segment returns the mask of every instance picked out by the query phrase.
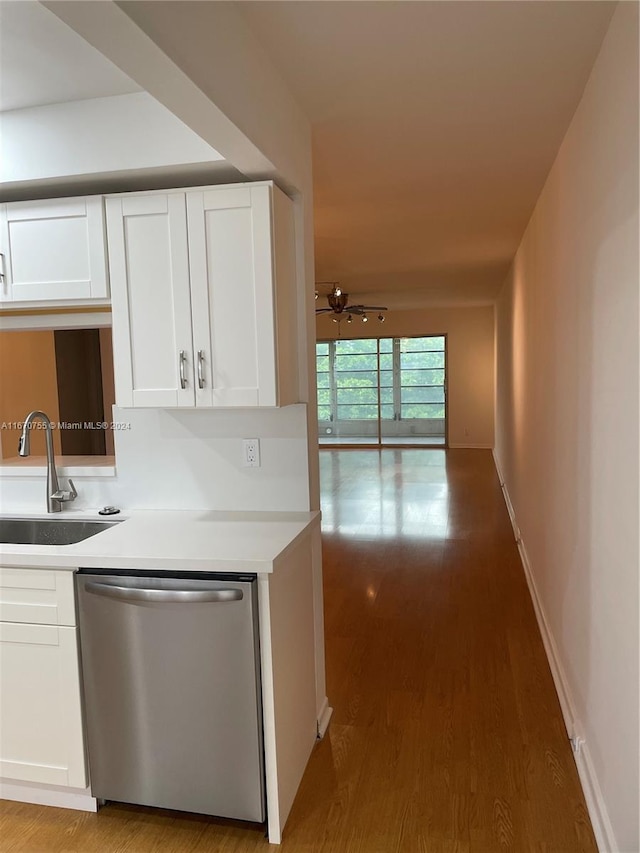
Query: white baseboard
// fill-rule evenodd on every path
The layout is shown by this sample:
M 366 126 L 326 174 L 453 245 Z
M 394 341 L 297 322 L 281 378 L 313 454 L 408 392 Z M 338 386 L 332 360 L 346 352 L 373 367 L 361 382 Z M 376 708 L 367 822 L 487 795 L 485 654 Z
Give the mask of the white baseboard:
M 517 523 L 513 506 L 494 450 L 494 461 L 519 552 L 525 576 L 545 650 L 558 696 L 565 725 L 569 739 L 578 746 L 573 752 L 587 807 L 600 853 L 614 853 L 619 850 L 589 750 L 577 716 L 568 681 L 537 588 L 526 549 Z
M 317 735 L 318 739 L 323 739 L 329 726 L 330 720 L 333 713 L 333 708 L 329 706 L 327 697 L 325 697 L 322 704 L 320 711 L 318 714 L 317 727 Z
M 580 780 L 585 797 L 587 807 L 600 853 L 616 853 L 620 851 L 597 778 L 588 746 L 585 742 L 579 751 L 578 755 L 574 754 Z
M 521 538 L 519 529 L 515 517 L 515 512 L 505 485 L 504 479 L 497 460 L 495 450 L 493 450 L 493 457 L 496 470 L 511 523 L 516 543 L 520 543 Z
M 448 447 L 451 449 L 484 449 L 493 450 L 492 445 L 484 443 L 477 444 L 471 443 L 455 443 L 449 442 Z
M 0 799 L 22 802 L 27 803 L 93 812 L 98 811 L 97 799 L 90 795 L 90 789 L 67 789 L 56 786 L 42 786 L 25 782 L 0 780 Z

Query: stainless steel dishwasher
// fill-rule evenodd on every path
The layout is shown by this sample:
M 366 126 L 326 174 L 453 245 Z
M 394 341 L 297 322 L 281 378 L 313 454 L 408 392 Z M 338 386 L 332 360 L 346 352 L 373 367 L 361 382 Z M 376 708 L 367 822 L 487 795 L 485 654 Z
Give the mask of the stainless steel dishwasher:
M 183 573 L 123 572 L 111 570 L 82 569 L 76 574 L 79 608 L 81 655 L 92 794 L 97 798 L 261 822 L 265 819 L 264 777 L 257 622 L 257 585 L 255 576 Z

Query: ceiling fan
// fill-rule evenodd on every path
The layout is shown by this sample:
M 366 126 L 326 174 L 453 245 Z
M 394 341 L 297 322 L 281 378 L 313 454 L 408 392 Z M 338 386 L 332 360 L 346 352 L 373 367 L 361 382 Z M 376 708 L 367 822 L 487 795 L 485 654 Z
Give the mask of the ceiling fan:
M 316 315 L 327 314 L 333 314 L 332 321 L 338 323 L 345 319 L 350 324 L 353 320 L 353 315 L 360 316 L 364 323 L 368 322 L 367 312 L 378 312 L 377 320 L 384 323 L 385 318 L 383 312 L 388 310 L 386 306 L 376 306 L 360 304 L 350 304 L 348 293 L 343 292 L 337 282 L 318 282 L 317 287 L 330 286 L 331 290 L 327 295 L 328 307 L 315 309 Z M 314 295 L 317 301 L 320 295 L 317 289 Z

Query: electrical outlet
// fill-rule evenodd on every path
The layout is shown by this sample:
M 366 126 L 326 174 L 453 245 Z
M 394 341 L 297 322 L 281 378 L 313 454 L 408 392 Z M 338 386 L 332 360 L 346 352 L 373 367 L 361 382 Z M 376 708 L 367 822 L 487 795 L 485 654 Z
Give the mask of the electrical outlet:
M 256 438 L 252 439 L 243 439 L 243 467 L 260 467 L 260 443 L 259 439 Z

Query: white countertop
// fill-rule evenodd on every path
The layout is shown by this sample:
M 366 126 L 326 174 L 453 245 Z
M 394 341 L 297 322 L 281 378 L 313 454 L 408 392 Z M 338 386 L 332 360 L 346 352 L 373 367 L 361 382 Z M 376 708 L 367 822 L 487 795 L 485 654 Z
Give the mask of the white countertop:
M 41 568 L 81 568 L 157 569 L 161 571 L 206 571 L 268 573 L 274 571 L 274 563 L 300 539 L 320 518 L 320 512 L 290 512 L 154 511 L 138 510 L 121 514 L 124 520 L 81 542 L 69 545 L 30 545 L 0 544 L 0 563 L 5 566 Z M 21 514 L 13 517 L 36 517 L 57 520 L 74 519 L 112 521 L 117 517 L 100 517 L 94 512 L 69 512 L 46 516 L 28 516 Z

